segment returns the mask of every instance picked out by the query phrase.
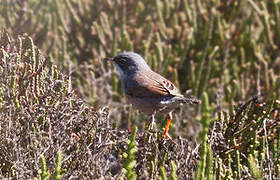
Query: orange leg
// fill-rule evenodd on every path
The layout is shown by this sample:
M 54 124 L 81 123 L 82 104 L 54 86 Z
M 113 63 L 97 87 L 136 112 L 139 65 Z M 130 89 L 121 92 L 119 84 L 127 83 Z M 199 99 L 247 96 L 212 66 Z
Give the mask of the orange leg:
M 170 111 L 169 116 L 167 120 L 167 124 L 166 122 L 165 128 L 163 132 L 163 136 L 164 136 L 169 139 L 171 139 L 168 134 L 169 127 L 171 123 L 172 118 L 172 114 Z

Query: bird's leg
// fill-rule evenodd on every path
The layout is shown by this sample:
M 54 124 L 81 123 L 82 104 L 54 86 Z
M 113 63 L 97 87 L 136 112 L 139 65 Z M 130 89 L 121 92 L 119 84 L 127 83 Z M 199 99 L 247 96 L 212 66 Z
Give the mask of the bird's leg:
M 148 128 L 146 129 L 150 130 L 153 130 L 155 122 L 155 116 L 153 113 L 150 118 L 150 120 L 148 124 Z
M 165 126 L 165 128 L 163 132 L 163 136 L 165 136 L 167 138 L 171 139 L 169 135 L 168 134 L 169 127 L 171 123 L 172 117 L 172 112 L 169 112 L 167 122 Z
M 155 121 L 155 116 L 153 113 L 150 117 L 149 121 L 148 126 L 146 126 L 144 133 L 142 137 L 142 141 L 145 142 L 146 132 L 152 130 L 153 130 Z M 152 141 L 151 140 L 151 136 L 149 136 L 149 138 L 148 142 Z
M 156 115 L 152 114 L 151 121 L 151 130 L 155 129 L 154 128 L 155 120 L 155 116 Z

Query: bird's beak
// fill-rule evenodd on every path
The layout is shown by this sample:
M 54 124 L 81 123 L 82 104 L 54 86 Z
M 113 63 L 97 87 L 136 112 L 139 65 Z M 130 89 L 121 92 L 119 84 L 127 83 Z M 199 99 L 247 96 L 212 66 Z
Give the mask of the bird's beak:
M 110 62 L 113 61 L 113 58 L 106 57 L 108 58 L 104 58 L 104 61 Z

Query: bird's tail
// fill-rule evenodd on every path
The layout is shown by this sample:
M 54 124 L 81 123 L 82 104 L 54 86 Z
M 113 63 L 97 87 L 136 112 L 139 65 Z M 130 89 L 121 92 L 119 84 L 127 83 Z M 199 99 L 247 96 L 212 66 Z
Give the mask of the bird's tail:
M 201 104 L 201 101 L 199 99 L 195 98 L 184 98 L 183 101 L 184 104 Z

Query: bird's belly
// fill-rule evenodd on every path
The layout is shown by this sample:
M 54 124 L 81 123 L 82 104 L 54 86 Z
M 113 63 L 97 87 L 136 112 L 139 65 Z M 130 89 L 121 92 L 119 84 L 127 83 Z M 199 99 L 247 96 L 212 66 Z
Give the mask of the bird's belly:
M 133 107 L 144 113 L 149 115 L 157 113 L 167 113 L 169 112 L 179 104 L 178 102 L 174 101 L 171 100 L 173 99 L 168 100 L 160 98 L 140 98 L 128 96 L 126 96 L 129 103 L 130 103 L 134 106 Z

